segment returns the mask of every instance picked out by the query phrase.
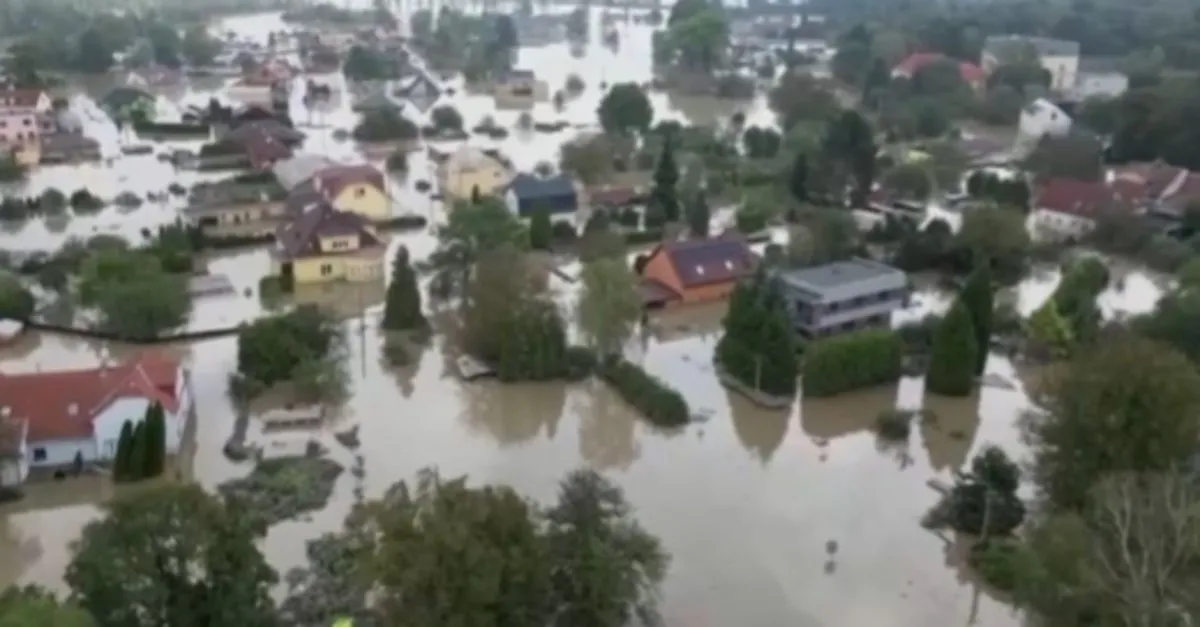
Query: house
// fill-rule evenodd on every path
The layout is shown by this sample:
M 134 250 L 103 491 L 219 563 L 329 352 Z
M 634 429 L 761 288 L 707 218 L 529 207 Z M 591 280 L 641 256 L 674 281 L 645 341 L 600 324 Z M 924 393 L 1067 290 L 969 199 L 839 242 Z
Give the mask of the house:
M 252 127 L 240 133 L 228 133 L 216 141 L 202 146 L 199 155 L 203 168 L 213 169 L 226 168 L 249 168 L 260 171 L 272 170 L 277 163 L 288 160 L 293 155 L 292 146 L 260 128 Z
M 614 173 L 604 181 L 588 185 L 584 188 L 582 204 L 589 208 L 620 208 L 638 204 L 644 201 L 652 186 L 652 177 L 650 172 L 642 171 Z
M 182 435 L 192 417 L 193 401 L 188 370 L 177 361 L 155 353 L 147 353 L 134 360 L 121 364 L 105 364 L 93 369 L 0 375 L 0 419 L 26 423 L 22 445 L 25 468 L 41 468 L 52 469 L 70 467 L 80 458 L 84 463 L 110 461 L 114 458 L 120 433 L 125 422 L 139 423 L 152 403 L 164 408 L 166 428 L 166 448 L 169 454 L 178 451 Z
M 906 307 L 909 291 L 907 275 L 903 271 L 875 261 L 864 259 L 854 259 L 812 267 L 778 271 L 773 277 L 781 288 L 787 311 L 796 332 L 806 338 L 813 339 L 827 337 L 841 333 L 874 328 L 885 328 L 890 325 L 892 312 Z
M 498 106 L 505 107 L 528 107 L 537 102 L 547 100 L 549 96 L 549 87 L 547 82 L 538 79 L 532 70 L 523 70 L 513 69 L 495 78 L 493 82 L 492 92 Z
M 225 180 L 199 183 L 193 187 L 188 197 L 188 203 L 183 212 L 190 222 L 198 226 L 206 233 L 219 236 L 226 235 L 260 236 L 272 234 L 285 213 L 286 191 L 276 183 L 263 183 L 248 181 L 241 177 L 233 177 Z
M 500 195 L 512 179 L 509 169 L 499 160 L 475 147 L 464 145 L 449 155 L 438 164 L 436 173 L 438 186 L 443 196 L 448 200 L 469 199 L 477 196 Z
M 1127 74 L 1117 71 L 1082 71 L 1078 73 L 1076 84 L 1064 92 L 1064 99 L 1068 102 L 1079 104 L 1091 98 L 1113 99 L 1122 96 L 1129 89 L 1129 79 Z
M 639 290 L 646 308 L 660 308 L 726 299 L 739 281 L 754 272 L 759 260 L 740 236 L 727 236 L 716 238 L 666 242 L 659 245 L 648 254 L 640 272 L 641 280 Z
M 41 164 L 66 163 L 100 160 L 102 156 L 99 142 L 83 134 L 83 123 L 77 114 L 68 110 L 39 114 L 39 123 L 41 134 Z
M 561 173 L 546 177 L 525 173 L 515 175 L 505 191 L 505 202 L 513 214 L 521 218 L 530 218 L 535 211 L 548 211 L 552 218 L 572 217 L 579 208 L 579 194 L 573 181 Z
M 1088 234 L 1095 226 L 1095 219 L 1105 211 L 1137 211 L 1144 205 L 1146 198 L 1146 187 L 1139 182 L 1126 179 L 1107 181 L 1090 181 L 1060 178 L 1047 180 L 1034 191 L 1032 220 L 1034 233 L 1038 238 L 1046 240 L 1076 240 Z
M 347 211 L 340 211 L 328 202 L 316 199 L 284 222 L 276 232 L 276 242 L 272 252 L 272 272 L 287 284 L 293 285 L 345 281 L 357 282 L 382 279 L 386 242 L 361 215 Z
M 1022 109 L 1018 124 L 1019 134 L 1024 137 L 1039 139 L 1047 135 L 1057 137 L 1066 135 L 1070 132 L 1072 125 L 1072 118 L 1059 107 L 1043 97 L 1029 103 Z
M 0 152 L 11 154 L 18 163 L 27 167 L 37 165 L 41 160 L 41 133 L 38 115 L 48 112 L 52 106 L 49 96 L 44 91 L 33 89 L 0 89 Z
M 273 167 L 272 171 L 280 185 L 286 190 L 291 190 L 308 181 L 319 171 L 337 164 L 328 157 L 307 153 L 297 154 L 290 158 L 276 163 Z
M 948 62 L 955 63 L 959 70 L 959 74 L 963 81 L 974 89 L 980 89 L 986 85 L 986 73 L 977 65 L 963 61 L 957 61 L 938 53 L 914 53 L 906 58 L 892 70 L 892 78 L 901 77 L 911 79 L 918 71 L 932 63 L 939 62 Z
M 1077 42 L 1033 36 L 1006 35 L 1004 36 L 989 36 L 985 40 L 981 55 L 981 67 L 989 74 L 1000 66 L 1022 57 L 1030 52 L 1035 55 L 1041 66 L 1049 72 L 1051 77 L 1051 89 L 1057 91 L 1065 91 L 1076 87 L 1080 56 L 1080 47 Z
M 308 182 L 313 191 L 339 211 L 354 213 L 373 223 L 385 222 L 391 217 L 391 201 L 388 191 L 385 177 L 381 171 L 368 164 L 343 165 L 343 163 L 326 167 L 316 172 Z

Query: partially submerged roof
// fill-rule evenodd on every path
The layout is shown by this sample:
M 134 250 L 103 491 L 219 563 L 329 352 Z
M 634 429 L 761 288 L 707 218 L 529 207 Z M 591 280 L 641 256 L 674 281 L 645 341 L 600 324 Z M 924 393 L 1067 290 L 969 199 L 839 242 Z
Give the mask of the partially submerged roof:
M 785 284 L 791 288 L 802 292 L 815 300 L 824 301 L 838 301 L 856 297 L 860 295 L 905 288 L 908 283 L 906 273 L 889 265 L 866 259 L 853 259 L 813 267 L 780 271 L 776 276 Z
M 305 153 L 296 155 L 289 159 L 278 162 L 272 169 L 280 184 L 286 189 L 290 190 L 313 177 L 318 171 L 335 164 L 330 158 L 324 156 Z
M 93 436 L 93 421 L 117 399 L 135 397 L 161 404 L 169 412 L 177 412 L 179 400 L 175 395 L 179 366 L 179 362 L 155 353 L 148 353 L 128 363 L 81 370 L 27 373 L 10 375 L 0 374 L 0 418 L 28 421 L 28 438 L 30 442 L 87 438 Z
M 1036 209 L 1050 211 L 1082 217 L 1093 217 L 1098 211 L 1126 204 L 1135 203 L 1145 197 L 1145 185 L 1135 180 L 1119 179 L 1112 182 L 1056 178 L 1044 182 L 1037 190 L 1034 205 Z
M 276 247 L 273 252 L 280 259 L 288 260 L 313 256 L 339 254 L 320 251 L 320 239 L 327 237 L 356 236 L 360 238 L 359 248 L 346 251 L 345 255 L 359 253 L 364 248 L 374 248 L 382 245 L 382 240 L 371 231 L 363 217 L 356 213 L 337 210 L 324 200 L 319 200 L 303 208 L 294 218 L 283 224 L 276 230 Z
M 365 184 L 382 191 L 386 188 L 386 183 L 383 173 L 378 169 L 368 164 L 333 164 L 315 172 L 312 178 L 316 189 L 330 199 L 336 198 L 347 186 Z
M 660 245 L 651 255 L 660 254 L 665 255 L 677 274 L 684 289 L 702 285 L 738 280 L 751 274 L 757 266 L 757 257 L 749 247 L 743 238 L 736 236 L 669 242 Z
M 515 176 L 508 186 L 519 199 L 529 201 L 574 196 L 577 192 L 570 178 L 562 174 L 558 174 L 547 177 L 542 177 L 527 173 L 520 173 Z

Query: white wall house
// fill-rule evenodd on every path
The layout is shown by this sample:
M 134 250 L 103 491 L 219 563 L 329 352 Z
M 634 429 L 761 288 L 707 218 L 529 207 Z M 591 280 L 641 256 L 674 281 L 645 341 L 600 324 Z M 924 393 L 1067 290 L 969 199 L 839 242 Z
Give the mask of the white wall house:
M 22 443 L 23 457 L 31 468 L 59 468 L 72 466 L 79 457 L 84 463 L 113 460 L 123 425 L 127 420 L 135 425 L 142 421 L 147 410 L 154 403 L 164 407 L 167 451 L 171 455 L 178 451 L 182 436 L 193 413 L 194 404 L 187 370 L 177 362 L 157 355 L 147 355 L 135 361 L 86 370 L 29 373 L 9 375 L 0 374 L 0 415 L 12 420 L 24 421 L 28 426 Z
M 1040 97 L 1022 108 L 1018 125 L 1019 134 L 1024 137 L 1040 139 L 1047 135 L 1055 137 L 1063 136 L 1070 132 L 1073 121 L 1071 117 L 1060 108 L 1048 100 Z
M 28 423 L 22 420 L 13 420 L 0 425 L 0 432 L 3 432 L 5 446 L 0 449 L 0 488 L 9 488 L 23 484 L 28 475 L 30 467 L 30 461 L 26 439 Z
M 1053 179 L 1043 184 L 1036 192 L 1033 202 L 1033 210 L 1030 220 L 1034 237 L 1043 241 L 1079 240 L 1095 228 L 1097 216 L 1109 211 L 1140 211 L 1140 186 L 1104 181 L 1086 181 L 1070 179 Z

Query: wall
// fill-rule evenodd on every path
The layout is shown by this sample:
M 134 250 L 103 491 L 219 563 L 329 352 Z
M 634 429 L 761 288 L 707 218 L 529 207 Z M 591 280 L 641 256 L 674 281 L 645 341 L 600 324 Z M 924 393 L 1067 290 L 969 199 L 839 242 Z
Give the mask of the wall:
M 677 293 L 683 292 L 681 282 L 676 272 L 667 255 L 663 253 L 653 254 L 642 271 L 642 276 L 653 279 L 661 283 Z
M 76 453 L 81 451 L 84 461 L 96 460 L 96 447 L 95 442 L 91 437 L 86 438 L 53 440 L 49 441 L 33 441 L 29 443 L 30 464 L 32 468 L 53 468 L 69 466 L 74 463 Z M 39 450 L 44 453 L 44 457 L 40 460 L 36 457 Z
M 94 450 L 98 452 L 98 459 L 105 460 L 111 459 L 115 453 L 121 430 L 125 421 L 129 421 L 135 426 L 142 421 L 149 406 L 147 398 L 127 397 L 116 400 L 93 421 L 94 435 Z M 181 434 L 180 420 L 175 414 L 167 413 L 165 417 L 167 453 L 171 454 L 178 450 Z M 179 413 L 184 414 L 182 402 Z
M 683 298 L 681 302 L 688 304 L 714 301 L 727 299 L 737 283 L 732 281 L 716 283 L 688 288 L 684 290 Z
M 443 169 L 440 184 L 442 194 L 449 199 L 470 199 L 476 186 L 481 195 L 494 195 L 507 185 L 508 179 L 504 170 L 498 163 L 471 168 L 460 168 L 458 164 L 450 162 Z
M 1023 136 L 1041 139 L 1043 135 L 1061 136 L 1069 132 L 1072 124 L 1071 118 L 1055 105 L 1043 99 L 1038 99 L 1023 108 L 1019 120 L 1019 131 Z
M 382 275 L 384 250 L 380 248 L 376 254 L 365 257 L 361 255 L 331 256 L 296 260 L 292 265 L 296 283 L 316 283 L 342 280 L 357 281 L 364 281 L 376 278 Z
M 280 217 L 283 215 L 283 202 L 269 202 L 238 205 L 230 205 L 214 213 L 219 225 L 224 226 L 238 225 Z
M 1065 240 L 1085 236 L 1094 226 L 1094 222 L 1088 219 L 1073 215 L 1045 209 L 1037 209 L 1033 215 L 1034 232 L 1037 238 L 1043 241 Z
M 1079 60 L 1078 56 L 1044 56 L 1039 59 L 1043 67 L 1049 71 L 1052 77 L 1051 88 L 1056 91 L 1065 91 L 1075 87 L 1077 78 Z
M 390 200 L 385 192 L 369 184 L 353 184 L 345 187 L 332 203 L 335 209 L 356 213 L 373 222 L 381 222 L 391 218 Z

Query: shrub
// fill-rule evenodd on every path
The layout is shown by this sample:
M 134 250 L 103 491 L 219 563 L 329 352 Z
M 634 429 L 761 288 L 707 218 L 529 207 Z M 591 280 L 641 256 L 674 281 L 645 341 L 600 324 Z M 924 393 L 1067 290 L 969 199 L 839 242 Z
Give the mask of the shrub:
M 430 120 L 435 127 L 440 130 L 450 130 L 461 131 L 463 128 L 463 119 L 460 113 L 453 106 L 447 105 L 442 105 L 433 109 L 430 116 Z
M 574 95 L 581 93 L 585 88 L 585 83 L 577 74 L 572 74 L 567 77 L 565 84 L 565 89 L 567 93 Z
M 812 342 L 807 348 L 802 383 L 804 396 L 821 397 L 830 396 L 854 390 L 895 381 L 901 377 L 904 348 L 904 344 L 899 334 L 892 330 L 881 329 L 854 332 Z
M 73 210 L 80 213 L 85 212 L 97 211 L 103 208 L 105 205 L 104 201 L 93 194 L 85 188 L 81 188 L 72 193 L 69 200 L 69 204 Z M 172 185 L 178 185 L 173 183 Z
M 1021 576 L 1029 571 L 1023 562 L 1027 555 L 1019 540 L 1007 537 L 1001 537 L 974 544 L 969 551 L 968 563 L 980 576 L 985 582 L 1000 591 L 1011 592 L 1015 589 Z
M 615 358 L 607 361 L 600 367 L 600 374 L 617 392 L 623 399 L 638 410 L 650 421 L 661 426 L 679 426 L 687 423 L 689 419 L 689 410 L 686 402 L 682 395 L 639 367 L 623 359 Z
M 408 172 L 408 166 L 407 153 L 402 150 L 397 150 L 387 157 L 386 164 L 388 170 L 394 172 Z
M 27 320 L 32 316 L 35 306 L 35 301 L 33 295 L 20 281 L 16 276 L 5 273 L 0 275 L 0 319 Z
M 552 225 L 549 212 L 543 209 L 536 209 L 531 217 L 529 231 L 530 243 L 530 247 L 535 250 L 548 250 L 551 244 L 555 228 L 557 224 Z
M 48 188 L 41 195 L 39 201 L 39 205 L 44 212 L 49 215 L 59 215 L 65 210 L 68 204 L 68 199 L 64 193 L 55 188 Z

